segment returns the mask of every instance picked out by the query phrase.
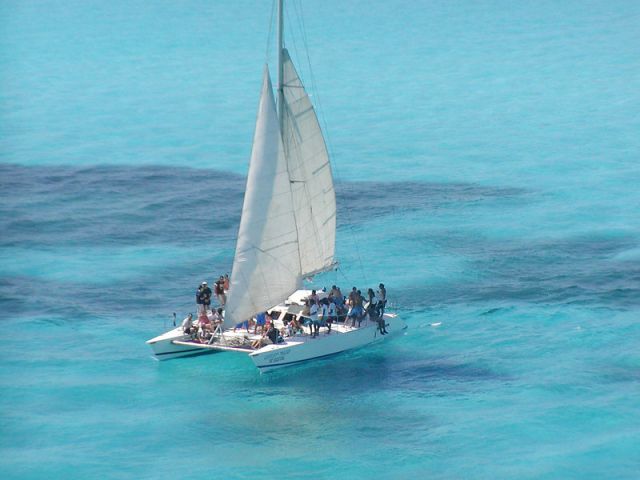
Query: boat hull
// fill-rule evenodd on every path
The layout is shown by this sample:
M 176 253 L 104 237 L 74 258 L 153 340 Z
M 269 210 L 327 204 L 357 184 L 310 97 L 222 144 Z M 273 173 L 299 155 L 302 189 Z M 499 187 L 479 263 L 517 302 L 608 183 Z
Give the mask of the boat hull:
M 173 342 L 185 342 L 191 339 L 190 335 L 184 335 L 181 326 L 145 342 L 151 347 L 156 359 L 160 360 L 164 360 L 189 356 L 198 355 L 206 353 L 214 353 L 216 351 L 204 349 L 194 344 L 190 345 L 179 344 Z
M 371 322 L 359 328 L 328 334 L 324 333 L 314 338 L 307 337 L 303 341 L 289 340 L 283 344 L 265 346 L 249 355 L 257 368 L 263 372 L 295 365 L 363 347 L 372 343 L 379 342 L 401 333 L 407 328 L 406 324 L 395 315 L 385 315 L 388 334 L 382 335 L 379 330 L 377 323 Z
M 146 342 L 152 349 L 156 359 L 163 360 L 227 351 L 232 351 L 248 354 L 256 367 L 264 372 L 334 355 L 388 339 L 403 332 L 408 327 L 396 314 L 384 314 L 387 334 L 381 333 L 377 322 L 365 320 L 360 327 L 354 328 L 341 324 L 335 324 L 331 333 L 327 333 L 327 327 L 322 327 L 319 335 L 312 338 L 310 327 L 305 327 L 305 333 L 286 338 L 284 342 L 265 346 L 256 351 L 247 346 L 234 346 L 227 343 L 234 338 L 246 341 L 260 340 L 261 335 L 249 335 L 241 331 L 235 332 L 228 329 L 223 335 L 226 340 L 208 344 L 194 342 L 190 335 L 184 334 L 181 327 L 177 327 Z

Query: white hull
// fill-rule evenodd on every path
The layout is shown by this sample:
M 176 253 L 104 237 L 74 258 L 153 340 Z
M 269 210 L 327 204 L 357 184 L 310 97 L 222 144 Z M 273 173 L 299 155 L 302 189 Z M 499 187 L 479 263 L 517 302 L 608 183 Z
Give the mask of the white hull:
M 220 341 L 210 345 L 195 342 L 178 327 L 148 341 L 156 358 L 162 360 L 223 351 L 233 351 L 248 354 L 259 371 L 267 371 L 326 357 L 365 346 L 372 343 L 382 341 L 406 330 L 406 324 L 394 314 L 385 314 L 385 321 L 388 334 L 382 335 L 379 330 L 377 322 L 364 321 L 359 329 L 335 323 L 330 334 L 324 326 L 316 338 L 307 333 L 286 338 L 284 342 L 275 345 L 271 344 L 255 350 L 244 347 L 229 347 L 226 341 Z M 229 331 L 223 332 L 226 340 L 239 339 L 247 336 L 246 331 L 241 330 L 237 332 Z M 251 340 L 261 337 L 251 335 Z
M 385 321 L 388 334 L 382 335 L 379 330 L 376 322 L 363 323 L 360 328 L 345 327 L 341 325 L 336 325 L 334 331 L 330 334 L 322 333 L 314 338 L 309 336 L 295 337 L 280 344 L 266 346 L 250 354 L 251 358 L 256 366 L 262 371 L 267 371 L 326 357 L 365 346 L 372 343 L 382 341 L 400 333 L 407 328 L 405 323 L 396 316 L 385 314 Z
M 146 342 L 152 349 L 155 356 L 158 360 L 165 360 L 169 359 L 195 355 L 211 352 L 211 350 L 202 349 L 202 345 L 197 344 L 189 345 L 179 344 L 173 342 L 186 342 L 192 338 L 188 335 L 184 335 L 181 326 L 169 331 Z

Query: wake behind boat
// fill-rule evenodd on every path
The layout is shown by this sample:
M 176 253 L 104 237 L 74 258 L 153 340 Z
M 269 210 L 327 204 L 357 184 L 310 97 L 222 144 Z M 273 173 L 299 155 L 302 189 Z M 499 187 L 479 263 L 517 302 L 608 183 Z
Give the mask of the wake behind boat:
M 370 300 L 365 310 L 362 297 L 351 301 L 349 312 L 350 323 L 342 316 L 343 322 L 327 323 L 331 303 L 339 309 L 334 296 L 324 294 L 305 302 L 313 293 L 301 289 L 303 279 L 335 268 L 336 203 L 331 166 L 324 138 L 313 106 L 283 43 L 283 2 L 278 0 L 278 65 L 277 102 L 274 96 L 269 73 L 265 67 L 242 213 L 228 294 L 222 318 L 218 319 L 213 311 L 203 310 L 204 322 L 212 318 L 215 324 L 208 338 L 195 338 L 180 327 L 147 341 L 158 359 L 172 358 L 214 351 L 233 351 L 248 354 L 259 369 L 264 370 L 291 365 L 361 347 L 388 337 L 405 329 L 406 325 L 396 315 L 384 312 L 385 298 L 374 303 Z M 272 317 L 271 325 L 280 333 L 273 334 L 269 345 L 261 345 L 265 338 L 239 331 L 237 326 L 266 313 Z

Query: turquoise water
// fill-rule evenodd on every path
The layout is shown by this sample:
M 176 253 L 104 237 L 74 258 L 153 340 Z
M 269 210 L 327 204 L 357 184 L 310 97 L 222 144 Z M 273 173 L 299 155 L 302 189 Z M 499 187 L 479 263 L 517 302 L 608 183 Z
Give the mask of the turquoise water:
M 630 1 L 503 2 L 297 2 L 290 4 L 288 44 L 326 124 L 338 184 L 340 272 L 316 279 L 318 284 L 369 287 L 383 281 L 410 330 L 393 342 L 306 366 L 260 375 L 247 358 L 223 354 L 160 363 L 151 359 L 144 341 L 191 309 L 195 285 L 230 270 L 269 30 L 270 2 L 4 2 L 0 4 L 0 306 L 3 330 L 0 360 L 0 468 L 4 478 L 599 478 L 633 479 L 640 473 L 640 51 L 640 3 Z M 302 7 L 312 71 L 308 66 L 297 14 Z

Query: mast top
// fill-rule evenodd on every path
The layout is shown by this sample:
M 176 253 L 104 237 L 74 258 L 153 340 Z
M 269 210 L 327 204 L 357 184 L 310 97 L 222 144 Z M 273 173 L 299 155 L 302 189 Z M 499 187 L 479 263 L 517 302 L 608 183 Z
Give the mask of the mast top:
M 283 26 L 284 18 L 284 9 L 283 0 L 278 0 L 278 30 L 277 37 L 278 59 L 277 100 L 277 114 L 280 121 L 280 127 L 282 127 L 283 115 L 282 111 L 284 102 L 283 79 L 284 74 L 283 71 L 283 51 L 284 47 L 283 36 L 284 24 Z

